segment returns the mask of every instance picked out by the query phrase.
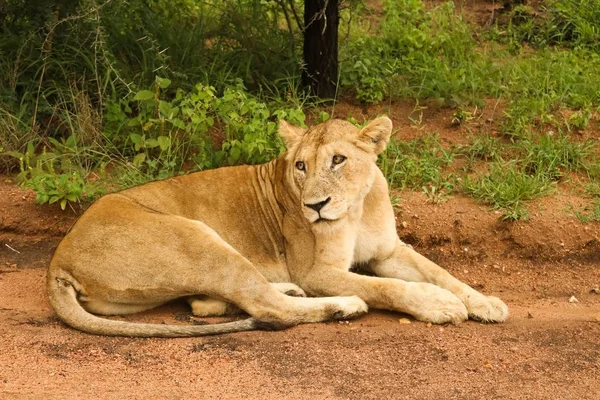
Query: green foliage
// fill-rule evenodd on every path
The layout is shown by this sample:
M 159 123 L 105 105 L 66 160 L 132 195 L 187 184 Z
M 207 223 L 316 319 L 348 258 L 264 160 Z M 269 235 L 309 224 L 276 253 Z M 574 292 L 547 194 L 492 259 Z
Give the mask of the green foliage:
M 593 222 L 600 222 L 600 199 L 595 199 L 591 205 L 584 207 L 584 209 L 580 211 L 575 211 L 575 215 L 577 219 L 584 223 Z
M 17 177 L 21 186 L 33 189 L 36 193 L 36 201 L 40 204 L 47 204 L 59 203 L 63 211 L 69 203 L 76 203 L 82 201 L 88 201 L 102 194 L 105 190 L 99 185 L 91 182 L 83 177 L 81 169 L 72 163 L 72 156 L 76 151 L 74 147 L 74 140 L 72 136 L 65 143 L 54 142 L 57 153 L 46 151 L 45 147 L 40 154 L 36 154 L 34 143 L 28 142 L 25 153 L 13 152 L 5 152 L 6 155 L 13 157 L 19 161 L 21 171 Z
M 579 170 L 586 171 L 588 167 L 588 160 L 594 153 L 595 143 L 590 140 L 580 143 L 572 141 L 568 135 L 550 135 L 548 134 L 540 137 L 537 141 L 529 139 L 523 141 L 519 143 L 518 147 L 524 151 L 523 160 L 523 167 L 525 172 L 531 175 L 543 175 L 552 180 L 558 180 L 567 172 Z
M 526 41 L 536 46 L 558 45 L 575 48 L 589 48 L 596 51 L 600 50 L 600 0 L 549 0 L 542 3 L 540 12 L 536 12 L 532 6 L 517 6 L 511 12 L 508 28 L 509 40 L 513 43 L 518 43 Z
M 132 99 L 108 104 L 106 136 L 126 157 L 131 157 L 131 164 L 137 171 L 150 177 L 159 178 L 170 176 L 181 170 L 185 162 L 191 161 L 197 170 L 227 165 L 263 163 L 276 157 L 284 148 L 277 132 L 277 119 L 284 119 L 293 124 L 304 125 L 305 115 L 301 109 L 293 107 L 270 107 L 247 93 L 241 85 L 226 88 L 220 96 L 214 87 L 199 84 L 190 92 L 179 89 L 173 99 L 164 98 L 163 92 L 171 83 L 168 79 L 157 78 L 154 90 L 139 90 Z
M 77 173 L 65 174 L 45 173 L 41 172 L 33 175 L 31 179 L 25 180 L 23 186 L 33 189 L 36 193 L 36 202 L 39 204 L 51 204 L 59 202 L 61 209 L 64 211 L 68 203 L 76 203 L 80 201 L 90 201 L 104 192 L 97 186 L 85 180 Z
M 497 160 L 500 156 L 504 146 L 499 139 L 490 135 L 476 136 L 467 146 L 458 146 L 457 153 L 466 157 L 470 165 L 479 160 L 488 161 Z
M 538 138 L 528 137 L 521 140 L 515 145 L 505 148 L 503 155 L 502 148 L 494 145 L 498 140 L 483 137 L 474 141 L 470 147 L 459 149 L 460 153 L 471 157 L 471 161 L 476 157 L 485 160 L 495 160 L 491 163 L 489 172 L 483 176 L 476 178 L 467 178 L 464 185 L 464 190 L 468 193 L 481 200 L 504 212 L 504 218 L 514 220 L 526 218 L 527 212 L 525 202 L 549 193 L 555 182 L 559 180 L 567 173 L 573 171 L 588 171 L 591 167 L 595 152 L 595 144 L 591 141 L 577 142 L 565 135 L 551 135 L 547 134 Z M 510 162 L 504 161 L 502 157 L 509 155 L 514 160 Z
M 278 118 L 303 126 L 305 108 L 317 102 L 305 96 L 300 85 L 302 1 L 235 0 L 196 2 L 191 0 L 106 2 L 92 0 L 27 2 L 23 0 L 6 0 L 1 7 L 0 48 L 0 169 L 20 169 L 19 182 L 36 190 L 39 201 L 67 205 L 101 193 L 102 188 L 89 180 L 93 171 L 110 171 L 106 177 L 125 187 L 190 171 L 244 163 L 261 163 L 276 157 L 283 148 L 276 131 Z M 368 104 L 399 99 L 429 99 L 428 104 L 454 107 L 452 125 L 470 132 L 483 98 L 495 97 L 505 114 L 499 134 L 475 136 L 468 145 L 446 150 L 434 134 L 408 142 L 393 140 L 379 162 L 392 187 L 422 190 L 431 202 L 441 202 L 460 189 L 503 211 L 506 219 L 526 218 L 526 201 L 546 193 L 569 172 L 587 174 L 587 193 L 596 196 L 600 173 L 597 145 L 573 139 L 578 131 L 596 129 L 600 107 L 599 0 L 549 0 L 540 7 L 515 6 L 508 17 L 501 15 L 491 28 L 471 27 L 449 1 L 427 8 L 421 0 L 386 0 L 380 21 L 355 14 L 367 6 L 356 0 L 341 8 L 341 31 L 350 33 L 340 44 L 340 91 Z M 323 109 L 315 115 L 317 123 L 328 120 L 331 115 Z M 424 128 L 422 116 L 411 120 L 415 128 Z M 486 175 L 475 174 L 491 162 Z
M 86 179 L 90 171 L 103 167 L 110 159 L 117 172 L 119 184 L 125 187 L 171 176 L 185 169 L 199 170 L 227 165 L 263 163 L 277 156 L 284 148 L 277 132 L 277 120 L 282 118 L 296 125 L 304 125 L 305 113 L 298 107 L 270 106 L 247 93 L 242 85 L 226 88 L 221 95 L 212 87 L 199 84 L 190 93 L 179 88 L 172 97 L 167 96 L 172 83 L 169 79 L 157 77 L 152 90 L 143 89 L 122 100 L 106 103 L 105 122 L 102 132 L 89 133 L 94 124 L 82 123 L 79 113 L 65 115 L 63 120 L 73 134 L 65 139 L 47 138 L 43 143 L 30 141 L 24 152 L 4 151 L 4 155 L 20 161 L 19 181 L 36 191 L 38 201 L 52 203 L 59 201 L 64 209 L 67 203 L 91 198 L 103 191 Z M 41 153 L 35 151 L 41 147 Z
M 486 64 L 473 53 L 475 43 L 466 23 L 454 13 L 454 6 L 452 2 L 445 3 L 431 10 L 426 10 L 421 0 L 384 1 L 384 18 L 381 22 L 380 30 L 373 35 L 360 34 L 342 47 L 342 86 L 354 91 L 358 100 L 369 103 L 376 103 L 382 100 L 384 96 L 401 97 L 428 98 L 433 97 L 444 103 L 453 105 L 461 102 L 474 100 L 474 95 L 489 77 L 476 72 Z
M 519 168 L 516 163 L 509 163 L 500 161 L 490 164 L 490 172 L 479 178 L 466 180 L 464 186 L 464 190 L 475 197 L 491 205 L 495 209 L 499 209 L 503 211 L 503 218 L 511 220 L 526 219 L 528 214 L 527 210 L 524 206 L 524 202 L 541 196 L 547 194 L 553 187 L 553 182 L 543 174 L 529 175 Z
M 386 151 L 380 158 L 380 167 L 387 178 L 390 186 L 397 188 L 410 188 L 423 190 L 433 202 L 438 202 L 444 199 L 453 189 L 455 184 L 452 176 L 445 176 L 442 172 L 444 167 L 453 162 L 454 155 L 451 151 L 444 149 L 439 142 L 436 135 L 429 135 L 417 140 L 405 142 L 395 139 L 391 140 Z
M 533 128 L 546 124 L 569 129 L 586 127 L 591 117 L 591 108 L 600 104 L 600 82 L 595 71 L 600 68 L 600 55 L 585 51 L 551 51 L 543 50 L 530 57 L 516 59 L 505 67 L 506 71 L 503 84 L 506 88 L 506 95 L 510 100 L 506 114 L 504 126 L 505 133 L 512 136 L 521 137 Z M 556 112 L 562 108 L 580 110 L 566 119 Z
M 14 113 L 4 108 L 0 105 L 0 171 L 6 170 L 11 171 L 19 167 L 18 158 L 12 157 L 7 153 L 13 152 L 17 152 L 25 147 L 27 143 L 35 138 L 37 131 L 23 121 L 22 116 L 18 111 Z

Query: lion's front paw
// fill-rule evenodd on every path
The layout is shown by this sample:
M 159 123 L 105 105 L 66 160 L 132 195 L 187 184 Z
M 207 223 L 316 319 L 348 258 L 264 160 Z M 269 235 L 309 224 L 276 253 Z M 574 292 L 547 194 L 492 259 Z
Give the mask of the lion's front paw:
M 467 307 L 469 318 L 479 321 L 491 323 L 498 322 L 502 322 L 506 320 L 509 314 L 508 308 L 504 302 L 498 298 L 493 296 L 487 296 L 477 293 L 477 295 L 469 296 L 465 303 Z
M 332 312 L 331 319 L 338 320 L 344 320 L 353 319 L 363 315 L 368 312 L 368 306 L 363 300 L 356 296 L 351 296 L 347 297 L 342 297 L 336 298 L 335 311 Z
M 408 310 L 416 319 L 437 324 L 451 323 L 456 324 L 468 319 L 467 309 L 461 300 L 449 291 L 431 284 L 423 283 L 414 283 L 413 292 L 415 296 L 413 300 L 414 310 Z

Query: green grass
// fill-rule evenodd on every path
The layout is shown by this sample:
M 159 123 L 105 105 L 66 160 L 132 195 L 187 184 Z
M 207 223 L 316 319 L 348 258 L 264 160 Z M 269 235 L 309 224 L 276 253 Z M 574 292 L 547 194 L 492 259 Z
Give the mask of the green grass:
M 590 160 L 594 154 L 595 143 L 590 140 L 581 143 L 573 141 L 568 135 L 553 135 L 547 134 L 540 137 L 536 140 L 529 139 L 519 142 L 517 148 L 523 151 L 523 156 L 522 168 L 530 175 L 543 175 L 552 180 L 558 180 L 571 171 L 579 171 L 586 172 L 589 166 Z
M 472 169 L 474 164 L 480 161 L 493 161 L 499 159 L 501 155 L 505 150 L 505 146 L 500 139 L 489 134 L 486 134 L 474 137 L 468 145 L 460 146 L 456 149 L 457 154 L 463 157 L 465 157 L 468 162 L 468 170 Z
M 65 206 L 102 192 L 96 178 L 125 187 L 190 171 L 235 164 L 264 162 L 278 155 L 283 146 L 275 131 L 277 118 L 304 125 L 305 114 L 320 106 L 319 122 L 330 117 L 320 100 L 307 96 L 300 84 L 302 35 L 295 16 L 301 21 L 302 2 L 266 2 L 258 0 L 238 0 L 195 2 L 189 0 L 110 2 L 96 11 L 88 3 L 60 1 L 60 13 L 46 0 L 38 7 L 25 7 L 22 0 L 9 0 L 5 6 L 7 21 L 0 29 L 0 170 L 20 172 L 20 181 L 37 191 L 39 202 L 58 202 Z M 472 138 L 469 144 L 449 149 L 420 122 L 423 137 L 410 141 L 393 140 L 379 162 L 392 188 L 423 191 L 431 202 L 439 203 L 455 193 L 465 193 L 503 212 L 505 219 L 527 218 L 527 201 L 548 194 L 573 175 L 585 185 L 587 194 L 598 197 L 600 177 L 599 149 L 595 143 L 577 137 L 600 129 L 600 0 L 547 0 L 534 10 L 531 6 L 516 6 L 509 15 L 500 15 L 492 27 L 475 26 L 448 2 L 427 8 L 421 0 L 385 0 L 381 19 L 375 22 L 361 2 L 349 2 L 341 13 L 339 94 L 361 106 L 410 98 L 429 107 L 453 107 L 451 125 Z M 491 97 L 504 112 L 499 125 L 495 121 L 493 135 L 478 129 L 480 110 Z
M 593 222 L 600 222 L 600 199 L 595 199 L 591 205 L 584 207 L 584 209 L 579 211 L 575 211 L 575 215 L 579 221 L 586 223 Z
M 392 187 L 404 189 L 406 188 L 422 190 L 429 194 L 432 198 L 439 197 L 440 192 L 451 192 L 454 186 L 451 177 L 443 173 L 444 167 L 450 165 L 454 158 L 453 152 L 444 148 L 439 142 L 437 135 L 432 134 L 416 140 L 405 142 L 398 140 L 391 140 L 386 151 L 380 158 L 380 166 L 389 183 Z
M 546 176 L 542 174 L 532 175 L 527 174 L 514 163 L 500 162 L 495 162 L 490 165 L 490 171 L 482 177 L 473 179 L 468 179 L 465 183 L 464 188 L 465 192 L 497 209 L 502 210 L 505 219 L 513 220 L 526 219 L 528 214 L 527 210 L 525 206 L 525 202 L 542 196 L 550 192 L 554 187 L 553 182 Z
M 585 192 L 593 197 L 600 198 L 600 182 L 591 182 L 585 186 Z
M 600 0 L 547 0 L 540 3 L 540 7 L 537 13 L 531 6 L 518 6 L 513 9 L 510 15 L 510 19 L 505 38 L 511 43 L 519 44 L 525 42 L 537 47 L 543 47 L 551 45 L 559 45 L 574 48 L 589 48 L 596 51 L 600 50 L 600 31 L 598 27 L 600 23 Z

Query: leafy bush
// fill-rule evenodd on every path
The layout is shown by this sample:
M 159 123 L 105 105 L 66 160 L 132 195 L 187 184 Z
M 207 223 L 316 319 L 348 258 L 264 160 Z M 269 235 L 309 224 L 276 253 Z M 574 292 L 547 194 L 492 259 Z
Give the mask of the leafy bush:
M 277 120 L 282 118 L 296 125 L 304 125 L 305 114 L 298 106 L 268 105 L 246 92 L 241 83 L 234 87 L 228 87 L 220 95 L 214 87 L 199 84 L 190 92 L 178 88 L 173 97 L 169 96 L 171 83 L 170 79 L 157 77 L 152 90 L 141 90 L 121 100 L 107 102 L 104 114 L 104 125 L 101 132 L 95 132 L 89 121 L 81 121 L 81 111 L 75 115 L 67 114 L 62 118 L 71 134 L 65 139 L 48 138 L 29 142 L 24 152 L 5 151 L 4 155 L 19 161 L 21 172 L 18 177 L 22 185 L 32 188 L 38 193 L 37 201 L 52 203 L 59 201 L 63 208 L 70 202 L 90 198 L 103 191 L 86 178 L 92 171 L 110 164 L 121 186 L 127 187 L 155 179 L 162 179 L 187 170 L 199 170 L 227 165 L 263 163 L 277 157 L 284 147 L 277 133 L 278 125 Z
M 272 108 L 247 93 L 241 85 L 225 89 L 222 95 L 218 95 L 214 87 L 198 84 L 192 92 L 177 89 L 175 97 L 169 100 L 162 94 L 171 84 L 169 79 L 157 78 L 154 90 L 140 90 L 132 99 L 108 104 L 106 136 L 111 143 L 118 148 L 125 157 L 132 157 L 131 165 L 141 172 L 156 178 L 171 176 L 182 168 L 184 163 L 192 160 L 195 169 L 200 170 L 225 165 L 262 163 L 275 158 L 284 148 L 277 132 L 277 120 L 282 118 L 294 124 L 304 125 L 305 115 L 300 108 L 280 107 Z
M 57 152 L 47 152 L 45 146 L 40 154 L 36 153 L 33 141 L 29 142 L 24 153 L 14 152 L 6 152 L 5 154 L 18 160 L 20 165 L 20 172 L 17 179 L 21 186 L 33 189 L 36 193 L 36 201 L 40 204 L 52 204 L 58 202 L 64 211 L 68 203 L 76 203 L 82 200 L 91 200 L 105 192 L 104 188 L 99 185 L 88 180 L 87 175 L 78 164 L 73 163 L 73 157 L 77 152 L 73 137 L 63 143 L 53 141 Z

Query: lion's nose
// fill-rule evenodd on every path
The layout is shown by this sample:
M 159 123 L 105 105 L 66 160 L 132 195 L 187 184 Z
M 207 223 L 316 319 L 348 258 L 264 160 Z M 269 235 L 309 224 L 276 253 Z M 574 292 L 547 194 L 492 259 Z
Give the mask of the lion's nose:
M 305 206 L 314 210 L 318 212 L 327 204 L 330 202 L 331 198 L 332 197 L 328 197 L 326 200 L 316 203 L 311 204 L 305 203 L 304 204 Z

